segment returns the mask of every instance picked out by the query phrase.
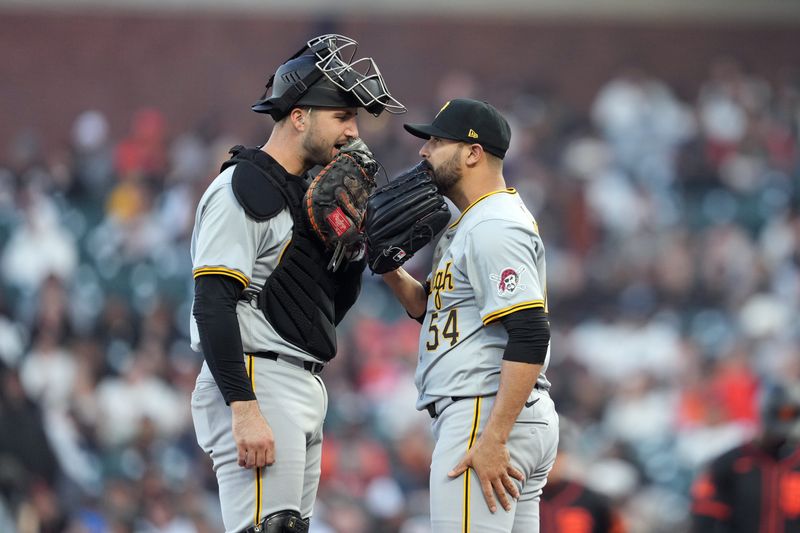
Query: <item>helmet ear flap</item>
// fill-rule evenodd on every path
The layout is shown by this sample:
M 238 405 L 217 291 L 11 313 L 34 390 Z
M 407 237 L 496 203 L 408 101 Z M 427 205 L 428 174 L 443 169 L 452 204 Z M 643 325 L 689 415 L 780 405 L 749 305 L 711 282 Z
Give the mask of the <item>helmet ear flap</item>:
M 259 100 L 250 107 L 253 111 L 271 115 L 274 120 L 278 121 L 285 117 L 289 112 L 302 98 L 316 84 L 323 78 L 323 74 L 315 65 L 314 56 L 305 55 L 288 60 L 280 66 L 267 83 L 265 92 Z M 270 87 L 273 95 L 267 97 Z

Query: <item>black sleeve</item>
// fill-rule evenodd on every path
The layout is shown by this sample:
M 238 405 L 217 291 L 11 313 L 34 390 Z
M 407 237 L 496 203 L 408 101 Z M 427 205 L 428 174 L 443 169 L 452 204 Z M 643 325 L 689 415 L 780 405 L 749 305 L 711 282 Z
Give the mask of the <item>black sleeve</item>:
M 341 271 L 337 273 L 337 287 L 334 299 L 335 315 L 335 325 L 339 324 L 349 310 L 355 303 L 360 293 L 362 274 L 366 266 L 366 258 L 361 260 L 348 263 Z
M 407 315 L 411 318 L 417 321 L 418 323 L 423 324 L 425 319 L 426 313 L 427 311 L 423 312 L 419 317 L 413 317 L 407 310 Z M 430 282 L 426 280 L 422 285 L 425 292 L 426 296 L 430 294 Z
M 425 319 L 426 313 L 424 313 L 418 317 L 415 317 L 411 315 L 408 311 L 406 311 L 407 315 L 412 319 L 416 321 L 421 324 L 423 324 Z
M 508 334 L 508 342 L 503 356 L 503 360 L 535 364 L 544 364 L 550 339 L 550 330 L 548 318 L 543 308 L 535 308 L 517 311 L 500 319 Z
M 221 275 L 205 275 L 195 278 L 195 292 L 193 313 L 197 323 L 202 350 L 206 361 L 227 405 L 234 401 L 256 399 L 248 376 L 243 357 L 243 350 L 236 308 L 237 303 L 243 290 L 242 284 L 233 278 Z

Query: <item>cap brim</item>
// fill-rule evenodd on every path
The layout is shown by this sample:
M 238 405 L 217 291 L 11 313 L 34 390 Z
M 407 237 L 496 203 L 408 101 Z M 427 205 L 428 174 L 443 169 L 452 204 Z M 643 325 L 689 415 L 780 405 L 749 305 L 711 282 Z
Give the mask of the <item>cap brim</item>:
M 445 139 L 459 140 L 458 138 L 429 124 L 404 124 L 405 130 L 415 136 L 426 140 L 433 136 Z

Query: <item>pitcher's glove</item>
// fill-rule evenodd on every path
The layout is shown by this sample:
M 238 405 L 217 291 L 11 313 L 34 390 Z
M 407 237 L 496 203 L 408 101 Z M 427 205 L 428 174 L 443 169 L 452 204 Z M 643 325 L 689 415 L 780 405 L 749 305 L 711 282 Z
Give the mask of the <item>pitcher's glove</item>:
M 344 261 L 359 258 L 363 255 L 364 243 L 363 225 L 368 196 L 374 189 L 376 185 L 374 178 L 379 166 L 366 144 L 360 139 L 354 139 L 342 148 L 334 159 L 314 178 L 305 194 L 304 202 L 311 229 L 324 244 L 327 250 L 334 251 L 327 269 L 336 271 Z
M 383 274 L 398 268 L 435 237 L 450 222 L 450 211 L 433 180 L 432 169 L 427 161 L 423 161 L 386 185 L 378 188 L 371 195 L 368 202 L 365 229 L 367 237 L 367 264 L 374 273 Z

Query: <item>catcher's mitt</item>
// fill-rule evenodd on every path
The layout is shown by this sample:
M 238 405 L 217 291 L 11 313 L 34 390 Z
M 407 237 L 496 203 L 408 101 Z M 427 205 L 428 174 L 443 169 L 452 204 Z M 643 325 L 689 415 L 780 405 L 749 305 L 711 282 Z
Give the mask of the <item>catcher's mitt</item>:
M 433 181 L 432 170 L 427 161 L 423 161 L 386 185 L 379 188 L 369 197 L 365 227 L 367 238 L 367 259 L 370 269 L 378 275 L 397 269 L 436 236 L 450 222 L 450 212 L 448 207 Z
M 355 139 L 340 149 L 339 153 L 312 181 L 304 197 L 308 220 L 313 231 L 333 254 L 328 266 L 329 270 L 337 270 L 347 255 L 351 257 L 357 256 L 363 249 L 364 242 L 363 225 L 367 200 L 370 193 L 376 186 L 374 176 L 378 169 L 378 165 L 366 144 L 361 139 Z

